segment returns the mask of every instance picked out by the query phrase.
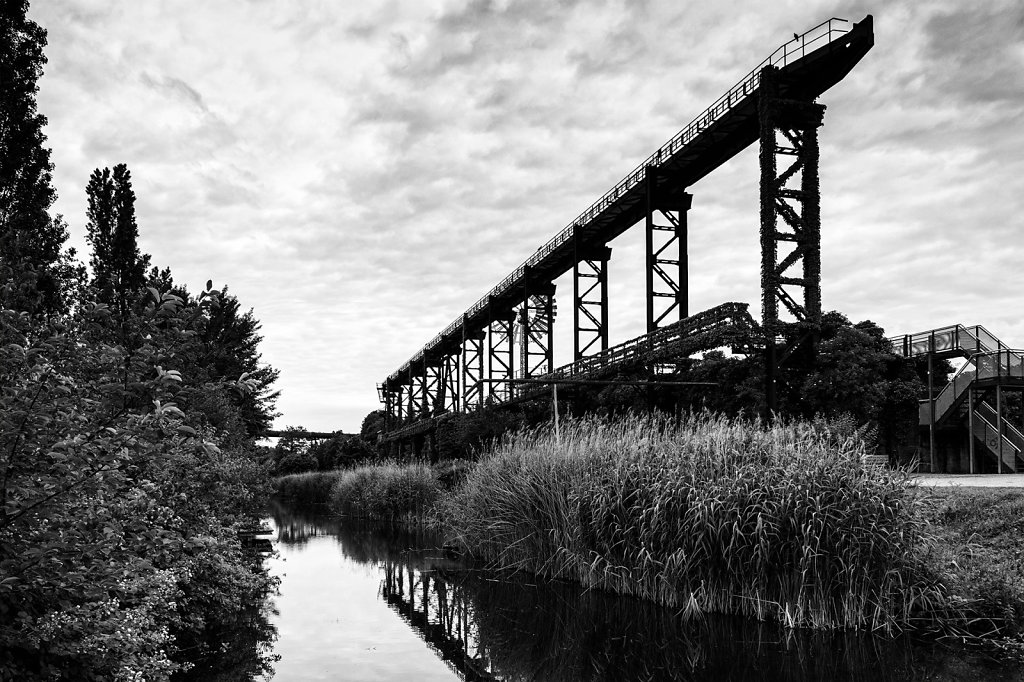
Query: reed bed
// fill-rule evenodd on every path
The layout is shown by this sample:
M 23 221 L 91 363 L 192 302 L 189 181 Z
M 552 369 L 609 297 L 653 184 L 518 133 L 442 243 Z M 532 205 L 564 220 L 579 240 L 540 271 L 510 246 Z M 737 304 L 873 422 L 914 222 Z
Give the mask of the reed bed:
M 858 440 L 806 423 L 764 425 L 703 414 L 675 424 L 649 417 L 632 417 L 617 421 L 586 419 L 564 423 L 559 439 L 548 429 L 520 432 L 504 440 L 469 473 L 464 485 L 443 502 L 454 544 L 497 567 L 515 569 L 653 600 L 694 616 L 706 611 L 736 614 L 798 627 L 899 630 L 936 611 L 944 591 L 920 557 L 925 530 L 905 493 L 905 475 L 861 464 L 863 445 Z
M 307 472 L 282 476 L 274 479 L 272 483 L 275 493 L 283 497 L 295 498 L 305 503 L 326 503 L 330 501 L 332 488 L 343 472 L 339 470 L 322 472 Z
M 415 523 L 428 516 L 441 493 L 441 484 L 431 467 L 425 464 L 400 464 L 390 461 L 377 464 L 362 466 L 341 472 L 331 491 L 330 504 L 332 511 L 340 514 L 384 521 L 407 521 Z

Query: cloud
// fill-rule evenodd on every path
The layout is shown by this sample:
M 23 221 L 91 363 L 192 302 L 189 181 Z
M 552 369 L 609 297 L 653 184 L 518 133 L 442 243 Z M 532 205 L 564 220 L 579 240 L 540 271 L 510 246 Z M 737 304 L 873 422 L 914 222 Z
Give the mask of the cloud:
M 168 76 L 154 76 L 144 71 L 140 77 L 142 83 L 147 86 L 156 90 L 168 93 L 193 105 L 203 112 L 208 114 L 209 110 L 201 95 L 194 89 L 182 80 Z
M 92 168 L 124 161 L 131 167 L 138 199 L 141 246 L 185 284 L 226 283 L 263 324 L 263 359 L 282 370 L 281 424 L 353 431 L 376 404 L 375 385 L 781 43 L 837 11 L 826 2 L 727 5 L 613 1 L 394 0 L 360 3 L 279 3 L 260 0 L 224 0 L 183 12 L 170 0 L 104 6 L 85 0 L 33 4 L 32 15 L 50 31 L 49 62 L 41 86 L 39 108 L 48 117 L 59 202 L 81 251 L 84 245 L 85 183 Z M 1024 342 L 1024 324 L 1011 312 L 1024 286 L 1019 239 L 1024 214 L 1021 13 L 1015 2 L 993 2 L 969 11 L 951 0 L 887 3 L 872 10 L 858 0 L 839 9 L 854 21 L 875 10 L 876 46 L 848 77 L 821 98 L 828 107 L 822 131 L 824 306 L 875 320 L 894 333 L 961 321 L 985 323 L 1016 346 Z M 758 315 L 759 275 L 756 150 L 750 148 L 695 185 L 690 222 L 691 311 L 731 300 L 748 300 Z M 610 276 L 613 343 L 643 331 L 643 233 L 635 229 L 614 241 Z M 571 357 L 571 279 L 559 279 L 558 363 Z

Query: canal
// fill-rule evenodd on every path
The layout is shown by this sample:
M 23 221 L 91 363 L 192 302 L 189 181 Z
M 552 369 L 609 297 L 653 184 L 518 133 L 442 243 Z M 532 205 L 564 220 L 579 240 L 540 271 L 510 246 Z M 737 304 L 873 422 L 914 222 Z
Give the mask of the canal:
M 1024 680 L 1020 666 L 1000 665 L 988 656 L 943 645 L 867 635 L 786 631 L 770 625 L 720 616 L 685 619 L 677 612 L 638 600 L 585 591 L 575 585 L 539 583 L 529 576 L 513 576 L 472 569 L 445 555 L 437 538 L 366 525 L 274 503 L 270 523 L 277 555 L 267 560 L 271 571 L 281 579 L 279 592 L 269 603 L 269 619 L 276 632 L 274 672 L 262 680 L 431 681 L 498 681 L 781 680 Z

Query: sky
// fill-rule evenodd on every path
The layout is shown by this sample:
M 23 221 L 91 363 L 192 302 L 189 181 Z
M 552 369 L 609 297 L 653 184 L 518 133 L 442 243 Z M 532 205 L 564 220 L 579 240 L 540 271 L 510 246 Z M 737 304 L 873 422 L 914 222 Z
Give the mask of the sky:
M 852 72 L 818 101 L 827 105 L 821 143 L 823 308 L 878 323 L 892 336 L 952 324 L 982 324 L 1012 347 L 1024 347 L 1024 8 L 1018 0 L 927 0 L 680 3 L 674 0 L 365 0 L 361 2 L 246 0 L 33 0 L 28 16 L 48 30 L 48 60 L 38 97 L 55 166 L 56 210 L 69 222 L 72 246 L 87 255 L 85 187 L 91 170 L 126 162 L 132 173 L 141 249 L 195 292 L 210 279 L 236 296 L 262 322 L 262 360 L 281 371 L 278 427 L 357 431 L 365 414 L 379 407 L 376 386 L 429 340 L 781 44 L 833 15 L 855 21 L 873 13 L 876 45 Z M 697 312 L 727 301 L 746 301 L 759 318 L 758 163 L 753 146 L 689 189 L 690 311 Z M 638 336 L 644 329 L 643 229 L 634 228 L 610 243 L 610 343 Z M 572 360 L 571 298 L 556 321 L 555 364 Z M 556 296 L 571 296 L 571 275 L 558 279 Z

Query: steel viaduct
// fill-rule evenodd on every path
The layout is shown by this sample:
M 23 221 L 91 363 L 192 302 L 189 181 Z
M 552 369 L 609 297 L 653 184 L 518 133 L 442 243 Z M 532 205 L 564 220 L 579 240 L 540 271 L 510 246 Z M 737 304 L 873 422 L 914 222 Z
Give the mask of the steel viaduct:
M 782 45 L 414 354 L 377 387 L 387 417 L 382 439 L 393 442 L 429 432 L 437 416 L 515 400 L 538 388 L 516 380 L 590 377 L 631 364 L 651 365 L 727 344 L 743 352 L 764 354 L 769 379 L 766 391 L 769 410 L 775 406 L 778 369 L 799 344 L 814 344 L 813 329 L 821 314 L 819 149 L 817 133 L 826 108 L 815 100 L 845 77 L 874 45 L 873 24 L 870 14 L 857 23 L 831 18 Z M 692 201 L 687 189 L 756 141 L 759 145 L 762 320 L 757 324 L 742 303 L 730 303 L 693 315 L 688 311 L 687 213 Z M 646 334 L 612 348 L 608 342 L 608 268 L 611 240 L 642 222 L 646 235 Z M 554 280 L 571 270 L 573 275 L 574 362 L 559 368 L 553 366 Z M 783 325 L 796 325 L 811 331 L 788 347 L 779 341 Z

